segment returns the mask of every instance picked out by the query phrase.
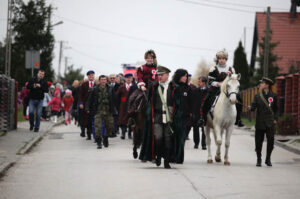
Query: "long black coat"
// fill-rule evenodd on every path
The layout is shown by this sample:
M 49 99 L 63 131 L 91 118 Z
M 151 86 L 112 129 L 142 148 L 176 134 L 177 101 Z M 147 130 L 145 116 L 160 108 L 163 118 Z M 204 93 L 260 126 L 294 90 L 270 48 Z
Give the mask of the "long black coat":
M 263 95 L 264 97 L 271 107 L 271 110 L 272 108 L 274 114 L 273 114 L 263 101 L 260 96 L 260 93 L 256 94 L 254 98 L 254 100 L 251 105 L 251 111 L 257 111 L 256 114 L 256 123 L 255 128 L 258 130 L 265 130 L 273 127 L 274 125 L 274 120 L 278 120 L 277 98 L 277 97 L 274 93 L 270 91 L 267 95 L 263 91 Z
M 116 95 L 116 101 L 120 102 L 117 108 L 118 108 L 118 125 L 127 125 L 129 116 L 128 113 L 128 102 L 131 95 L 137 88 L 137 85 L 134 83 L 132 83 L 132 85 L 129 90 L 128 92 L 125 84 L 119 87 L 117 91 L 115 97 Z
M 204 89 L 200 88 L 197 88 L 192 91 L 193 95 L 192 94 L 193 103 L 192 107 L 193 121 L 194 122 L 198 121 L 200 118 L 200 112 L 206 96 L 207 96 L 208 92 L 208 89 L 205 87 Z

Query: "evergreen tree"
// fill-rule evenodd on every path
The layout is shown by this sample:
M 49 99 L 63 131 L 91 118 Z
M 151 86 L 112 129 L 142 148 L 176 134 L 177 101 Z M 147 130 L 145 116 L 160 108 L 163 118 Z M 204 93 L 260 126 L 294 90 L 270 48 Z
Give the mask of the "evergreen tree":
M 21 0 L 17 0 L 13 5 L 13 18 L 12 23 L 14 36 L 13 37 L 12 49 L 11 72 L 11 76 L 19 82 L 19 85 L 24 85 L 24 83 L 30 79 L 31 75 L 31 69 L 25 69 L 25 54 L 26 50 L 35 50 L 40 51 L 40 69 L 43 69 L 45 72 L 45 80 L 51 80 L 54 76 L 54 71 L 51 66 L 52 66 L 53 53 L 54 43 L 54 37 L 51 32 L 51 21 L 52 7 L 46 5 L 45 0 L 29 0 L 27 4 Z M 37 71 L 35 69 L 34 73 L 35 75 Z
M 0 74 L 4 74 L 5 72 L 5 45 L 4 47 L 3 43 L 0 42 Z
M 67 72 L 62 79 L 63 80 L 67 81 L 69 85 L 72 85 L 73 81 L 76 80 L 81 80 L 85 77 L 84 76 L 82 73 L 82 68 L 76 69 L 73 68 L 73 65 L 72 65 L 68 67 L 68 71 Z
M 277 62 L 280 58 L 275 54 L 273 52 L 276 47 L 279 43 L 280 42 L 271 42 L 272 40 L 272 31 L 270 31 L 269 40 L 269 48 L 268 63 L 269 61 L 268 70 L 268 78 L 271 78 L 273 81 L 278 75 L 278 67 L 276 64 L 276 60 Z M 259 43 L 259 48 L 261 49 L 259 52 L 259 57 L 256 58 L 256 59 L 259 63 L 259 68 L 255 70 L 253 78 L 251 78 L 251 84 L 253 85 L 257 85 L 257 83 L 263 76 L 264 59 L 265 43 L 265 37 L 262 37 L 262 42 Z
M 243 48 L 242 43 L 240 40 L 239 44 L 234 53 L 234 59 L 233 66 L 234 68 L 236 73 L 240 73 L 241 74 L 240 87 L 241 90 L 249 87 L 249 67 L 247 61 L 246 55 L 244 51 L 244 46 Z

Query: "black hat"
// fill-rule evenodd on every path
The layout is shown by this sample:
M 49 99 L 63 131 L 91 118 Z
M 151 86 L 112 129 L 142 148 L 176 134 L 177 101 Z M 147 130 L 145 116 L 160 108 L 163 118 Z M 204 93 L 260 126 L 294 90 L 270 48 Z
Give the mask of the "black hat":
M 157 75 L 162 74 L 169 73 L 172 71 L 166 67 L 162 66 L 158 66 L 157 69 Z
M 95 74 L 96 73 L 92 70 L 90 70 L 87 72 L 87 76 L 91 74 Z
M 261 81 L 260 79 L 260 82 L 263 82 L 271 86 L 275 83 L 270 79 L 266 77 L 263 77 Z
M 130 73 L 128 73 L 124 75 L 125 78 L 134 76 Z

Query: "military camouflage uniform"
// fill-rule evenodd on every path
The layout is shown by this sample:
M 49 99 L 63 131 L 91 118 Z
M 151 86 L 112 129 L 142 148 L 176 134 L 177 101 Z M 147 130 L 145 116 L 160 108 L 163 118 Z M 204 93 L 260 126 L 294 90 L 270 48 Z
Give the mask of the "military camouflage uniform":
M 102 140 L 103 137 L 104 139 L 104 146 L 106 145 L 105 143 L 106 141 L 108 146 L 108 138 L 112 133 L 113 135 L 113 114 L 117 112 L 114 105 L 114 93 L 113 88 L 107 85 L 103 88 L 100 86 L 96 87 L 93 92 L 92 96 L 90 100 L 90 109 L 93 116 L 94 114 L 94 124 L 95 128 L 96 140 L 97 144 L 101 146 Z M 105 136 L 102 127 L 103 125 L 103 121 L 105 126 L 106 131 Z

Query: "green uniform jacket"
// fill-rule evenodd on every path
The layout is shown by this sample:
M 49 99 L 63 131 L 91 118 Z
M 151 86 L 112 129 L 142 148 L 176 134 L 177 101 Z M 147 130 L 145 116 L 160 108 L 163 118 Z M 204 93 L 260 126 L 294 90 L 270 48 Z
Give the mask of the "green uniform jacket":
M 171 96 L 167 96 L 172 98 L 171 100 L 173 107 L 173 113 L 171 113 L 173 120 L 171 126 L 173 130 L 172 147 L 171 156 L 170 158 L 172 162 L 176 162 L 176 160 L 181 160 L 180 153 L 183 149 L 184 145 L 181 144 L 181 140 L 183 139 L 181 122 L 182 114 L 181 106 L 180 87 L 172 82 L 170 82 L 168 89 L 170 89 Z M 156 158 L 155 145 L 153 122 L 154 118 L 153 117 L 154 105 L 153 103 L 154 95 L 158 94 L 157 90 L 158 82 L 149 88 L 148 102 L 146 111 L 146 115 L 143 135 L 142 146 L 140 154 L 139 159 L 145 161 L 151 161 Z
M 265 92 L 263 92 L 263 96 L 267 102 L 269 106 L 270 107 L 269 109 L 261 98 L 259 93 L 255 95 L 254 100 L 251 105 L 251 111 L 257 111 L 256 114 L 256 123 L 255 128 L 258 130 L 265 130 L 268 128 L 272 128 L 274 125 L 274 120 L 278 120 L 277 98 L 277 97 L 274 93 L 270 91 L 268 94 L 265 94 Z M 270 108 L 272 109 L 273 113 L 270 110 Z

